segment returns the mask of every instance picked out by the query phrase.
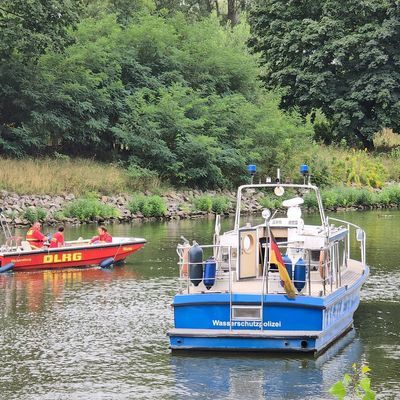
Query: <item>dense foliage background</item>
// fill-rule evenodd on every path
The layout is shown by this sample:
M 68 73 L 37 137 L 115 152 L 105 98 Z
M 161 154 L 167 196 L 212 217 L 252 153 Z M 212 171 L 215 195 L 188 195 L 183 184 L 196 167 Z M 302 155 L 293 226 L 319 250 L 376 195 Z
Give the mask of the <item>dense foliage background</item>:
M 318 6 L 293 2 L 286 8 L 283 1 L 238 1 L 192 0 L 184 2 L 176 0 L 0 0 L 0 155 L 13 158 L 44 157 L 62 160 L 82 158 L 112 163 L 126 170 L 134 178 L 157 179 L 173 185 L 205 188 L 232 187 L 246 180 L 246 164 L 257 163 L 262 177 L 281 166 L 283 175 L 292 178 L 296 176 L 296 166 L 305 161 L 312 163 L 318 183 L 329 185 L 340 179 L 350 182 L 366 180 L 377 187 L 387 176 L 384 164 L 377 160 L 364 175 L 373 178 L 353 177 L 358 159 L 364 154 L 350 153 L 340 162 L 335 156 L 346 152 L 345 148 L 325 152 L 312 141 L 319 135 L 328 143 L 346 138 L 348 143 L 372 144 L 372 134 L 384 127 L 397 127 L 394 117 L 398 118 L 396 73 L 388 67 L 381 80 L 392 80 L 391 100 L 386 102 L 383 82 L 375 83 L 374 68 L 382 72 L 385 40 L 389 40 L 390 28 L 378 31 L 377 26 L 383 21 L 373 19 L 384 12 L 385 3 L 369 14 L 365 13 L 363 24 L 355 33 L 359 39 L 367 29 L 369 39 L 356 40 L 349 33 L 342 41 L 342 52 L 326 55 L 329 48 L 338 49 L 338 37 L 351 31 L 349 16 L 344 11 L 330 17 L 344 20 L 338 33 L 334 33 L 326 19 L 328 1 Z M 358 61 L 352 59 L 351 47 L 362 49 L 357 56 L 363 60 L 354 80 L 340 82 L 340 74 L 348 76 Z M 331 63 L 340 57 L 343 68 L 334 75 L 325 69 L 340 69 Z M 371 40 L 380 33 L 382 39 L 373 55 Z M 306 51 L 298 46 L 299 40 L 307 45 L 309 63 L 305 61 Z M 388 23 L 395 23 L 397 15 L 393 9 Z M 336 165 L 336 179 L 329 170 L 332 164 Z M 251 32 L 246 20 L 246 12 L 250 14 Z M 369 76 L 361 66 L 365 64 L 370 68 Z M 365 26 L 371 19 L 376 24 L 369 28 Z M 357 107 L 364 107 L 361 117 Z M 388 108 L 384 114 L 379 106 Z M 281 111 L 282 105 L 290 111 Z
M 304 116 L 319 109 L 328 117 L 329 125 L 321 137 L 328 143 L 343 139 L 354 145 L 360 144 L 369 149 L 373 149 L 373 136 L 384 127 L 390 127 L 398 131 L 400 127 L 400 54 L 396 44 L 400 38 L 400 4 L 392 0 L 330 0 L 310 1 L 254 0 L 250 15 L 250 22 L 253 28 L 252 47 L 261 54 L 265 64 L 264 79 L 270 87 L 283 89 L 282 106 L 287 109 L 298 106 Z

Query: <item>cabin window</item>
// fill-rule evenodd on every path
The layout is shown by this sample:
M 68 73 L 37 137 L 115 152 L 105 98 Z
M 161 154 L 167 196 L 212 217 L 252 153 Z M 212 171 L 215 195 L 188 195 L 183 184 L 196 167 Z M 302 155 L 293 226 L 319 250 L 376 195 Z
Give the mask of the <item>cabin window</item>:
M 243 249 L 246 253 L 250 253 L 252 251 L 254 243 L 254 239 L 252 235 L 246 235 L 243 240 Z
M 317 261 L 317 263 L 320 259 L 320 250 L 311 250 L 311 260 L 313 261 Z
M 259 307 L 243 306 L 233 306 L 232 309 L 232 318 L 238 320 L 260 320 L 261 318 L 261 308 Z

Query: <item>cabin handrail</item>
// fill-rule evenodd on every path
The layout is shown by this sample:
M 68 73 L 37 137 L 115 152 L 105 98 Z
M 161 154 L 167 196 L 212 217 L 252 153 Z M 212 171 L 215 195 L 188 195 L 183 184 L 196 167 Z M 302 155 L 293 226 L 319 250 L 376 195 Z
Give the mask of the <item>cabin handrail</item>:
M 317 186 L 309 184 L 294 184 L 272 183 L 266 183 L 264 184 L 252 184 L 242 185 L 238 187 L 237 194 L 237 198 L 234 229 L 236 232 L 239 228 L 240 224 L 242 190 L 247 189 L 251 189 L 274 188 L 278 186 L 285 188 L 303 189 L 314 190 L 317 200 L 319 212 L 322 224 L 327 229 L 327 220 L 325 214 L 319 189 Z
M 357 231 L 355 232 L 360 231 L 362 232 L 362 236 L 361 240 L 356 240 L 360 241 L 361 261 L 361 262 L 364 266 L 366 263 L 366 234 L 364 229 L 357 225 L 348 221 L 343 220 L 333 217 L 328 216 L 326 220 L 329 228 L 329 221 L 333 221 L 341 223 L 347 225 L 347 229 L 349 233 L 350 231 L 350 227 L 354 228 Z M 347 235 L 347 255 L 349 259 L 350 257 L 350 235 Z

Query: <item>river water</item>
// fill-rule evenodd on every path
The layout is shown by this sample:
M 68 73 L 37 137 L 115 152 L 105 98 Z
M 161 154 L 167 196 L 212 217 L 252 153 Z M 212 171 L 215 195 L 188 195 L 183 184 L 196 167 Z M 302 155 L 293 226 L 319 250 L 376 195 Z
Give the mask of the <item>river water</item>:
M 362 291 L 362 301 L 355 317 L 355 329 L 319 357 L 292 355 L 263 355 L 203 353 L 179 355 L 170 354 L 166 333 L 172 322 L 171 300 L 178 286 L 175 246 L 181 235 L 204 244 L 210 243 L 214 223 L 213 219 L 110 226 L 113 235 L 145 237 L 149 242 L 143 249 L 129 258 L 127 265 L 110 270 L 89 269 L 51 272 L 0 274 L 0 399 L 244 399 L 328 399 L 328 388 L 350 370 L 353 363 L 368 363 L 372 369 L 371 377 L 374 389 L 380 393 L 379 398 L 400 399 L 400 272 L 398 252 L 399 246 L 400 211 L 385 210 L 372 212 L 352 212 L 333 215 L 361 225 L 367 231 L 367 259 L 371 269 L 371 276 Z M 91 237 L 95 232 L 95 226 L 67 227 L 66 238 Z M 222 221 L 223 231 L 232 228 L 232 218 Z

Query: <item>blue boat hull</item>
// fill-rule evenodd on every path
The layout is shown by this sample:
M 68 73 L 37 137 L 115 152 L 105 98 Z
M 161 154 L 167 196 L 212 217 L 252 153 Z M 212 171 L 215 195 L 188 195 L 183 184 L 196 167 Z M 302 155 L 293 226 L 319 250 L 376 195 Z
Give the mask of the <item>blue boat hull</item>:
M 174 328 L 168 334 L 170 338 L 170 347 L 174 350 L 216 350 L 239 351 L 280 351 L 321 352 L 350 329 L 353 323 L 353 315 L 359 304 L 360 298 L 360 289 L 368 274 L 368 269 L 364 275 L 350 287 L 342 287 L 326 297 L 320 297 L 298 296 L 294 299 L 289 299 L 284 295 L 273 294 L 265 295 L 263 300 L 262 320 L 242 320 L 230 318 L 230 299 L 233 305 L 259 307 L 262 299 L 260 295 L 248 294 L 233 294 L 232 298 L 226 293 L 216 293 L 176 295 L 173 302 L 174 310 Z

